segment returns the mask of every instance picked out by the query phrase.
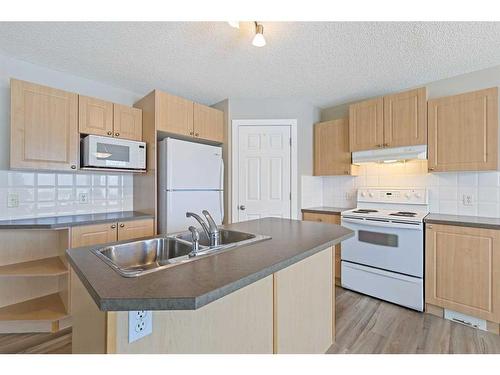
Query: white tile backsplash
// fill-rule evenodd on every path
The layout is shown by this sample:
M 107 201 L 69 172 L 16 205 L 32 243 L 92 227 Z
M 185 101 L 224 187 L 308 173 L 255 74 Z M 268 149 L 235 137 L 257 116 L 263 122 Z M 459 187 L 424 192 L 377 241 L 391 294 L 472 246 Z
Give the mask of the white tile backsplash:
M 0 220 L 74 214 L 133 210 L 133 176 L 129 174 L 110 175 L 102 174 L 86 174 L 25 172 L 0 170 Z M 19 207 L 8 207 L 8 193 L 18 193 Z M 80 193 L 87 193 L 88 203 L 80 203 L 79 199 Z
M 314 206 L 322 205 L 326 206 L 347 207 L 355 206 L 357 189 L 363 187 L 426 187 L 429 192 L 429 208 L 431 212 L 447 214 L 476 215 L 490 217 L 500 217 L 500 171 L 480 172 L 465 172 L 427 173 L 427 161 L 410 161 L 405 163 L 383 164 L 366 164 L 359 167 L 359 176 L 355 177 L 345 176 L 332 176 L 318 177 L 304 176 L 302 181 L 304 193 L 304 181 L 315 179 L 313 183 L 308 182 L 307 196 L 302 201 L 302 207 L 312 207 L 312 204 L 306 205 L 315 197 Z M 470 205 L 464 204 L 463 195 L 470 195 L 472 199 Z M 318 197 L 322 197 L 322 203 L 318 204 Z M 323 182 L 318 184 L 318 178 Z

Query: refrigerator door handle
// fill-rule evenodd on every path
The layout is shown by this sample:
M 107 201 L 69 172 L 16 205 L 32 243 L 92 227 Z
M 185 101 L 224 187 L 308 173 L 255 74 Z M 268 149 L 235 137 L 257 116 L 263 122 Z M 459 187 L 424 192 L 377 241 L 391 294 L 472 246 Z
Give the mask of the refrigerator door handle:
M 220 187 L 218 187 L 222 190 L 224 190 L 224 162 L 221 156 L 220 161 Z
M 219 194 L 220 194 L 220 210 L 221 216 L 220 214 L 221 219 L 221 223 L 225 222 L 224 221 L 224 193 L 222 189 Z

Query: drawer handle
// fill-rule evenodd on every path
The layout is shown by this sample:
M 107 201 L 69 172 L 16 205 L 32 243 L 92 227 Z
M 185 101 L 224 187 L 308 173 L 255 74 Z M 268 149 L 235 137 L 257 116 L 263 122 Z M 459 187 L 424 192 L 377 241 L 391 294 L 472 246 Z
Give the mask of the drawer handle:
M 122 223 L 119 225 L 121 229 L 122 228 L 126 226 L 124 225 L 126 224 Z
M 115 229 L 116 227 L 116 226 L 114 223 L 112 226 L 111 224 L 111 229 Z
M 317 219 L 318 222 L 322 222 L 322 219 L 320 218 Z

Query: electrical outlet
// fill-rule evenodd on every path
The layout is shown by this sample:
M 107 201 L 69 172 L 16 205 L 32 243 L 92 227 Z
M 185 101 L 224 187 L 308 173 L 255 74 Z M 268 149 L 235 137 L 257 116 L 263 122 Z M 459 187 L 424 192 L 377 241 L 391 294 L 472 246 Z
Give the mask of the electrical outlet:
M 473 205 L 473 196 L 469 194 L 463 194 L 462 198 L 462 202 L 464 206 L 469 206 Z
M 139 310 L 141 311 L 129 311 L 129 343 L 136 341 L 152 333 L 152 311 Z
M 349 201 L 353 199 L 353 194 L 350 192 L 345 192 L 345 196 L 344 194 L 345 200 Z
M 79 203 L 83 204 L 87 204 L 88 202 L 88 193 L 80 193 L 79 196 Z
M 19 206 L 19 195 L 16 193 L 8 193 L 8 199 L 7 206 L 10 208 L 14 208 Z

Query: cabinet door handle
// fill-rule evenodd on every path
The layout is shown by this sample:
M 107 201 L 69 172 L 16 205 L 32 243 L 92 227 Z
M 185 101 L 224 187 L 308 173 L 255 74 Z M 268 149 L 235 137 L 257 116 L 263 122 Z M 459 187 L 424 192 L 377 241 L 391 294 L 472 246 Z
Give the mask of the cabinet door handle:
M 427 225 L 427 226 L 428 229 L 432 229 L 433 228 L 432 225 Z
M 119 136 L 121 134 L 117 132 L 116 131 L 115 136 Z
M 435 169 L 432 167 L 427 168 L 431 171 L 433 171 Z
M 108 135 L 112 135 L 112 131 L 108 131 L 107 134 Z
M 195 137 L 198 137 L 199 135 L 199 133 L 195 133 Z
M 71 169 L 76 169 L 76 165 L 71 165 Z
M 112 224 L 111 227 L 111 229 L 115 229 L 116 228 L 116 224 Z
M 189 135 L 194 135 L 194 132 L 192 131 L 190 131 Z
M 126 227 L 125 226 L 125 224 L 123 223 L 121 223 L 119 224 L 120 228 Z
M 390 145 L 388 143 L 384 143 L 383 146 L 383 147 L 387 147 Z

